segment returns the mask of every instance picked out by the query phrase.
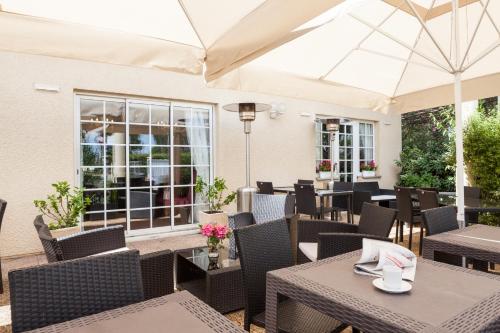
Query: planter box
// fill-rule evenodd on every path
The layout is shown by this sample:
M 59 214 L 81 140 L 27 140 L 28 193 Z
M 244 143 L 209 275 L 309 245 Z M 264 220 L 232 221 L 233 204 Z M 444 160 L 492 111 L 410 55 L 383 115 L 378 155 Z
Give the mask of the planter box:
M 319 178 L 322 179 L 331 179 L 331 172 L 329 171 L 319 171 Z
M 362 176 L 365 178 L 376 177 L 376 172 L 374 171 L 362 171 Z
M 51 233 L 54 238 L 59 238 L 69 236 L 77 233 L 81 231 L 81 230 L 80 226 L 74 226 L 76 227 L 62 228 L 63 229 L 50 230 Z
M 199 213 L 198 211 L 198 222 L 202 224 L 212 223 L 213 224 L 227 225 L 228 223 L 228 217 L 227 213 L 223 212 L 213 213 L 210 214 L 204 211 L 200 211 Z

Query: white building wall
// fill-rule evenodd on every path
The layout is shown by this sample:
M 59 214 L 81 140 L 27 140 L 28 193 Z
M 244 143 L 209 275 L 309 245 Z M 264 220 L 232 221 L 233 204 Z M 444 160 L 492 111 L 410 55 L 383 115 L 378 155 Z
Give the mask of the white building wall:
M 341 107 L 324 103 L 268 95 L 207 88 L 201 77 L 175 73 L 113 65 L 5 52 L 0 53 L 0 197 L 8 201 L 7 208 L 0 237 L 0 250 L 3 257 L 42 251 L 32 223 L 38 212 L 32 204 L 33 199 L 44 198 L 51 189 L 50 184 L 59 180 L 75 181 L 75 142 L 74 91 L 154 98 L 206 102 L 215 104 L 215 174 L 226 178 L 231 189 L 235 189 L 245 183 L 244 137 L 242 125 L 236 114 L 223 111 L 221 107 L 228 103 L 244 101 L 257 101 L 265 103 L 285 103 L 287 113 L 277 119 L 270 119 L 267 113 L 258 114 L 257 119 L 252 125 L 252 184 L 257 180 L 271 180 L 277 185 L 289 185 L 299 178 L 315 178 L 314 128 L 313 118 L 299 116 L 303 112 L 326 115 L 372 120 L 376 122 L 377 160 L 382 177 L 379 181 L 382 187 L 392 187 L 397 179 L 397 171 L 393 160 L 398 159 L 401 148 L 401 118 L 399 114 L 384 114 L 371 111 Z M 34 83 L 43 83 L 59 87 L 59 93 L 34 90 Z

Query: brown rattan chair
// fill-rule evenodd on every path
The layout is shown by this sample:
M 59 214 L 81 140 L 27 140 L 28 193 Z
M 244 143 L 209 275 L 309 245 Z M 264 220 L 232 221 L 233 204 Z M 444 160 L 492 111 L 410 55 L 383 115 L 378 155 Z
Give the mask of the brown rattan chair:
M 245 296 L 244 328 L 249 332 L 251 323 L 265 328 L 266 279 L 267 272 L 291 266 L 293 265 L 292 253 L 286 224 L 282 219 L 261 224 L 253 225 L 235 230 L 234 233 L 240 257 Z M 278 323 L 279 332 L 340 332 L 347 326 L 334 319 L 293 300 L 284 300 L 277 305 L 279 314 Z
M 267 194 L 271 195 L 274 194 L 273 184 L 274 183 L 270 182 L 257 181 L 257 186 L 260 194 Z
M 325 258 L 357 250 L 362 248 L 362 238 L 369 238 L 378 239 L 386 241 L 393 241 L 388 237 L 394 223 L 396 215 L 396 211 L 392 209 L 368 203 L 364 203 L 359 223 L 358 225 L 328 221 L 314 220 L 302 220 L 298 221 L 297 232 L 297 241 L 298 245 L 297 254 L 297 263 L 300 264 Z
M 331 205 L 332 207 L 335 211 L 335 216 L 336 214 L 335 220 L 340 220 L 339 216 L 340 216 L 341 212 L 346 211 L 348 215 L 349 214 L 350 214 L 348 207 L 349 207 L 348 203 L 349 197 L 345 196 L 332 196 Z M 342 191 L 352 191 L 353 189 L 353 183 L 351 182 L 334 182 L 333 185 L 333 190 Z
M 312 185 L 314 184 L 314 180 L 308 180 L 298 179 L 297 184 L 301 184 Z
M 412 245 L 413 228 L 414 224 L 420 224 L 420 235 L 419 252 L 421 255 L 422 249 L 422 245 L 423 233 L 424 227 L 421 215 L 419 209 L 413 206 L 412 198 L 412 194 L 415 190 L 414 188 L 402 187 L 395 187 L 397 208 L 398 209 L 397 220 L 397 224 L 400 229 L 400 241 L 403 241 L 403 225 L 405 222 L 409 224 L 410 230 L 408 247 L 411 251 Z
M 0 230 L 1 230 L 4 214 L 6 209 L 7 203 L 5 200 L 0 199 Z M 4 292 L 3 285 L 2 270 L 1 265 L 1 258 L 0 260 L 0 293 L 2 293 Z
M 360 215 L 364 202 L 372 203 L 371 197 L 377 195 L 395 195 L 394 190 L 388 189 L 383 189 L 379 188 L 379 184 L 375 181 L 376 182 L 357 182 L 353 183 L 353 214 Z
M 417 189 L 418 201 L 419 199 L 420 206 L 420 210 L 423 211 L 425 210 L 439 207 L 439 202 L 438 195 L 436 191 L 431 191 L 419 189 Z
M 464 186 L 464 195 L 466 203 L 469 199 L 478 200 L 479 200 L 481 196 L 481 191 L 479 187 Z M 479 223 L 479 213 L 477 212 L 466 212 L 465 215 L 465 219 L 466 223 L 470 223 L 475 224 Z
M 114 252 L 128 250 L 126 247 L 124 230 L 122 226 L 114 226 L 106 228 L 95 229 L 78 233 L 67 237 L 59 238 L 54 238 L 41 215 L 36 217 L 34 224 L 37 231 L 49 263 L 74 259 Z M 141 255 L 141 264 L 143 275 L 143 287 L 146 299 L 162 296 L 174 292 L 173 277 L 173 267 L 174 263 L 173 252 L 169 250 L 160 251 Z
M 144 300 L 139 253 L 135 250 L 48 264 L 9 272 L 10 298 L 12 318 L 12 333 L 23 332 L 74 319 L 139 302 Z
M 318 207 L 316 203 L 316 197 L 315 190 L 313 185 L 303 184 L 294 184 L 296 205 L 296 210 L 298 214 L 302 214 L 309 215 L 313 219 L 320 219 L 326 213 L 331 213 L 331 219 L 334 220 L 334 209 L 331 207 Z

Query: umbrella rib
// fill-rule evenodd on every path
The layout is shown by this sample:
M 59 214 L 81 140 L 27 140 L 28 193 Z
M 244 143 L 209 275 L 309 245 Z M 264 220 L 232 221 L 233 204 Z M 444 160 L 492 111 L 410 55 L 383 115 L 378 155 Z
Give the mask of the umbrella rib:
M 465 53 L 461 62 L 460 66 L 458 67 L 460 71 L 463 71 L 463 67 L 464 65 L 471 48 L 473 41 L 474 41 L 479 28 L 485 14 L 490 1 L 491 0 L 487 0 L 486 4 L 483 7 L 481 14 L 471 38 L 469 42 Z
M 404 75 L 410 63 L 410 60 L 413 55 L 413 50 L 411 50 L 407 61 L 405 65 L 398 81 L 396 85 L 392 96 L 395 96 L 397 92 L 402 81 Z M 422 25 L 415 41 L 413 45 L 413 49 L 415 49 L 416 48 L 421 36 L 424 29 Z M 433 0 L 429 9 L 427 12 L 425 19 L 427 19 L 427 14 L 428 14 L 430 10 L 432 10 L 435 4 L 436 0 Z
M 182 1 L 183 0 L 178 0 L 178 2 L 187 18 L 191 26 L 198 38 L 206 53 L 207 49 L 207 48 L 199 33 L 192 20 Z
M 486 10 L 486 14 L 488 17 L 493 26 L 497 32 L 498 36 L 500 37 L 500 30 L 496 24 L 496 23 L 493 19 L 488 10 Z M 486 6 L 484 5 L 482 0 L 480 0 L 479 3 L 480 3 L 482 7 Z
M 359 17 L 351 13 L 351 14 L 348 15 L 360 22 L 368 26 L 390 39 L 418 55 L 424 58 L 430 62 L 450 73 L 453 73 L 453 68 L 451 68 L 451 70 L 430 57 L 418 51 L 411 46 L 405 42 L 390 34 Z
M 372 28 L 372 29 L 362 40 L 343 57 L 332 67 L 328 70 L 326 74 L 323 75 L 318 79 L 323 80 L 331 73 L 340 65 L 356 50 L 373 34 L 376 30 Z M 396 7 L 388 16 L 377 25 L 377 27 L 381 27 L 384 23 L 398 11 L 399 7 Z
M 446 55 L 440 45 L 434 37 L 427 25 L 423 20 L 416 10 L 411 1 L 407 0 L 405 0 L 405 1 L 411 9 L 417 19 L 425 30 L 428 35 L 436 47 L 448 64 L 452 70 L 454 72 L 455 72 L 455 68 L 451 62 L 451 61 Z
M 470 62 L 467 66 L 462 69 L 462 73 L 466 71 L 475 64 L 479 61 L 481 60 L 492 52 L 498 47 L 500 46 L 500 37 L 480 54 Z

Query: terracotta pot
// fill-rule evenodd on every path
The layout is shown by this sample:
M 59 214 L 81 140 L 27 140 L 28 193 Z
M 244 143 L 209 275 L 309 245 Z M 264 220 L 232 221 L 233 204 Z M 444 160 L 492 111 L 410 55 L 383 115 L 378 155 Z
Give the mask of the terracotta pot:
M 220 212 L 210 213 L 206 211 L 200 211 L 198 214 L 198 222 L 202 224 L 213 223 L 211 224 L 227 225 L 228 223 L 228 217 L 227 213 L 223 212 Z
M 76 227 L 71 227 L 53 230 L 50 230 L 51 233 L 54 238 L 59 238 L 69 236 L 76 233 L 80 232 L 81 230 L 80 226 L 74 226 Z

